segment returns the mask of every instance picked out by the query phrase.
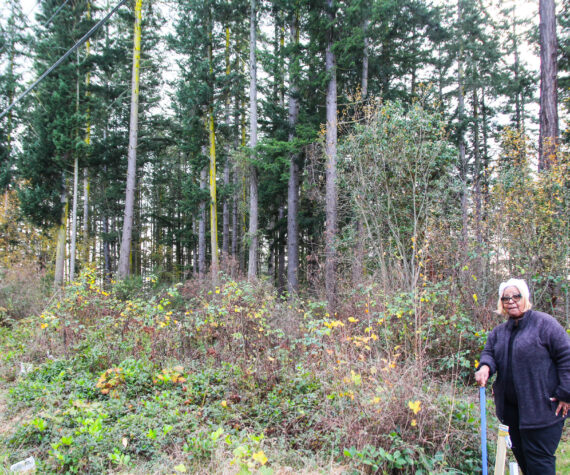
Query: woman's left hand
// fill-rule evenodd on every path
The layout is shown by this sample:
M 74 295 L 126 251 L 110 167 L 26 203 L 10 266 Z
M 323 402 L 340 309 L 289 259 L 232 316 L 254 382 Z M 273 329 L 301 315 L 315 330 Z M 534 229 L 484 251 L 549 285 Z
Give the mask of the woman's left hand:
M 566 417 L 570 409 L 570 403 L 569 403 L 562 401 L 558 401 L 558 405 L 556 411 L 555 410 L 555 415 L 557 415 L 557 417 L 560 413 L 562 417 Z M 551 401 L 557 401 L 557 398 L 552 397 L 554 398 L 551 398 Z

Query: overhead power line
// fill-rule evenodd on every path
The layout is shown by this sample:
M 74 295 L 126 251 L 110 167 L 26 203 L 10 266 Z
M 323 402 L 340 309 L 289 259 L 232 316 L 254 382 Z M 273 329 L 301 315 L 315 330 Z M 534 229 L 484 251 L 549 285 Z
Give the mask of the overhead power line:
M 64 7 L 69 1 L 70 0 L 65 0 L 65 2 L 57 8 L 57 9 L 53 14 L 45 23 L 43 26 L 45 29 L 57 15 Z
M 127 0 L 121 0 L 110 12 L 95 25 L 71 48 L 61 57 L 47 70 L 31 85 L 10 104 L 0 115 L 0 120 L 19 102 L 30 92 L 44 79 L 77 49 L 83 44 L 107 21 Z
M 37 0 L 37 2 L 35 4 L 29 11 L 26 15 L 26 16 L 30 21 L 30 16 L 37 7 L 39 5 L 40 1 L 41 0 Z
M 65 6 L 70 0 L 65 0 L 62 5 L 60 5 L 50 18 L 43 24 L 43 28 L 47 28 L 52 21 Z M 26 16 L 28 21 L 30 21 L 29 15 L 32 13 L 33 9 L 34 9 L 39 5 L 39 1 L 34 7 Z M 8 43 L 5 43 L 0 50 L 0 54 L 3 53 L 6 48 Z M 26 28 L 28 28 L 28 26 L 26 23 Z

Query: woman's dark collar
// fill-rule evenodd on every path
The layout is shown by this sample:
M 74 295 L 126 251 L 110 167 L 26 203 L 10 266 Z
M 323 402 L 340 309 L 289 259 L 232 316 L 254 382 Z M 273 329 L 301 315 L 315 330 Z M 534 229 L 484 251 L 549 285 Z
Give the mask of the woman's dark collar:
M 511 326 L 518 326 L 524 324 L 527 320 L 528 322 L 528 315 L 530 314 L 530 310 L 528 310 L 520 316 L 518 317 L 509 317 L 508 324 Z

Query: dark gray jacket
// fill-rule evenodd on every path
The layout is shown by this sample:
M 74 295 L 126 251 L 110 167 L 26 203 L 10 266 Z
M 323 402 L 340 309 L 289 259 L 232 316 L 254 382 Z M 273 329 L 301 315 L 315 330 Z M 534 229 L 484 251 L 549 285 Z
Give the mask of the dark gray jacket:
M 561 415 L 554 415 L 558 403 L 549 400 L 553 397 L 566 402 L 570 402 L 570 338 L 561 325 L 552 317 L 545 313 L 529 310 L 519 321 L 519 329 L 513 342 L 512 357 L 513 379 L 519 407 L 520 429 L 527 429 L 549 427 L 562 419 Z M 480 365 L 488 365 L 491 375 L 497 372 L 497 378 L 493 386 L 497 415 L 503 424 L 505 382 L 509 341 L 515 322 L 512 318 L 491 330 L 481 357 Z

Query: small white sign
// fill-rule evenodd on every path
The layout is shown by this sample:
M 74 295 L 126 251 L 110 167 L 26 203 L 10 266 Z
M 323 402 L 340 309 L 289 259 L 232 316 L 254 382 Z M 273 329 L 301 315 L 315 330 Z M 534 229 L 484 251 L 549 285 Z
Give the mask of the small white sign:
M 36 466 L 34 457 L 33 456 L 14 464 L 10 467 L 10 471 L 13 472 L 24 473 L 28 473 L 35 472 Z

